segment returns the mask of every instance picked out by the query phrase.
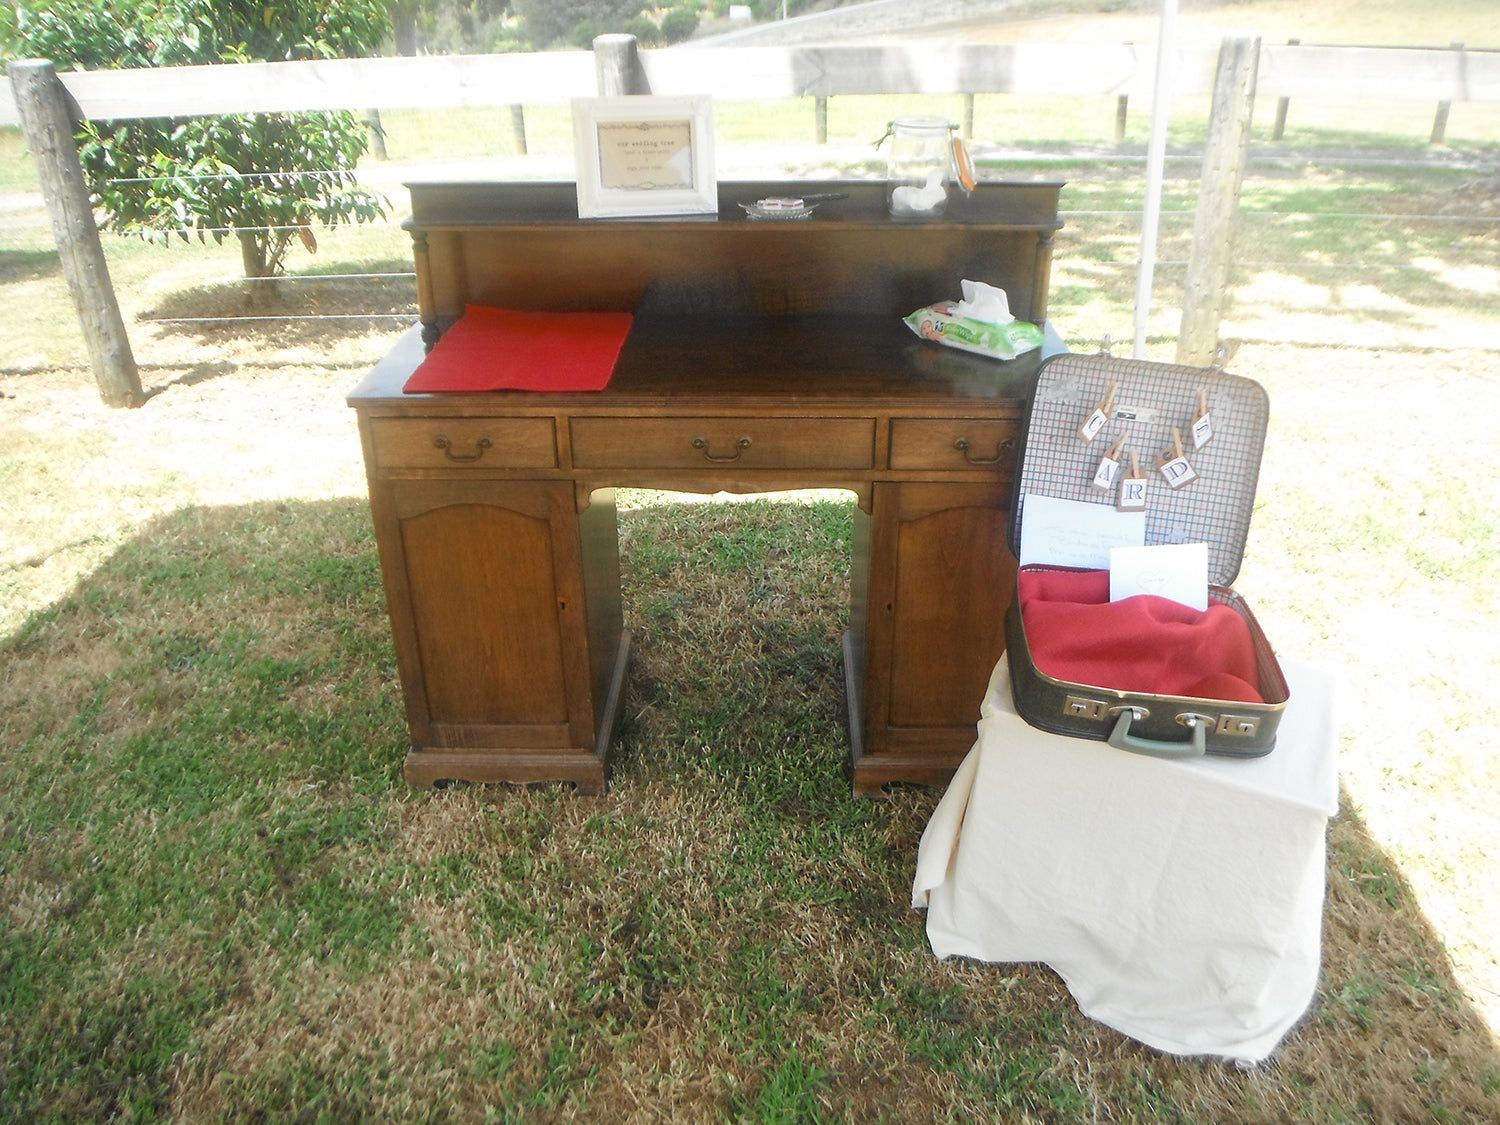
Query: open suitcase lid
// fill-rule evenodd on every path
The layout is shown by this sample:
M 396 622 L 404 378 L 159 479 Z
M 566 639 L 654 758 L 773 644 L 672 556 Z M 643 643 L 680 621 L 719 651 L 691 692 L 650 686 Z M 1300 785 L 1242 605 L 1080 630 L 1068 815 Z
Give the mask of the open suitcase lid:
M 1146 479 L 1145 544 L 1207 542 L 1209 581 L 1218 586 L 1231 586 L 1241 565 L 1255 498 L 1269 410 L 1268 396 L 1258 382 L 1218 370 L 1096 355 L 1064 354 L 1049 358 L 1041 367 L 1023 433 L 1008 537 L 1011 550 L 1019 557 L 1021 528 L 1029 493 L 1115 507 L 1118 487 L 1103 489 L 1093 483 L 1102 458 L 1121 441 L 1122 474 L 1129 470 L 1132 450 Z M 1197 477 L 1179 488 L 1170 487 L 1159 466 L 1162 453 L 1175 458 L 1174 427 L 1180 435 L 1182 454 Z M 1200 448 L 1195 448 L 1192 433 L 1202 402 L 1207 404 L 1212 437 Z M 1092 442 L 1079 433 L 1097 407 L 1108 402 L 1113 387 L 1113 402 Z

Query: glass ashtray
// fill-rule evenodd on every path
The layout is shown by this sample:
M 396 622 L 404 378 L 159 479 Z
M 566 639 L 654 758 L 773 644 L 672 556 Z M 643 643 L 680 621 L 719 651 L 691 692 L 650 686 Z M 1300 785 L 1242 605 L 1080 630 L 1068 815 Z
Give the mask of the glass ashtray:
M 796 197 L 769 197 L 758 200 L 753 203 L 739 203 L 751 221 L 798 221 L 808 219 L 817 205 Z

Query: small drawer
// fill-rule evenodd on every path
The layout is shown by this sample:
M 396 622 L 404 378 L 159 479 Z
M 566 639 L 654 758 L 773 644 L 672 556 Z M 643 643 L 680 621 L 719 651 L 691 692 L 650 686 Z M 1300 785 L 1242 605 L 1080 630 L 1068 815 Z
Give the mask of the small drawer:
M 555 468 L 558 461 L 553 418 L 455 418 L 375 419 L 370 422 L 376 463 L 380 468 Z
M 571 424 L 573 462 L 579 468 L 625 467 L 703 469 L 717 466 L 741 469 L 867 469 L 873 466 L 874 423 L 872 419 L 837 419 L 684 417 L 676 418 L 574 418 Z
M 943 470 L 989 469 L 1002 471 L 1008 475 L 1013 467 L 1019 425 L 1013 420 L 946 418 L 942 419 L 894 419 L 891 424 L 890 460 L 892 469 L 905 470 L 922 469 Z

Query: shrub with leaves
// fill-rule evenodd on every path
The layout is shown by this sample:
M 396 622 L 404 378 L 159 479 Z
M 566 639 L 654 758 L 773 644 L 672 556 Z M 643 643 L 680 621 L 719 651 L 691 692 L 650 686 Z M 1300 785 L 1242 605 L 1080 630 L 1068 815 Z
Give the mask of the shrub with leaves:
M 643 0 L 514 0 L 525 34 L 537 48 L 545 48 L 560 42 L 587 43 L 594 35 L 621 30 L 647 7 Z
M 162 242 L 174 236 L 239 240 L 246 276 L 267 277 L 280 273 L 294 240 L 315 251 L 314 225 L 369 221 L 384 215 L 384 200 L 358 187 L 353 169 L 369 142 L 353 113 L 338 112 L 87 122 L 79 129 L 80 160 L 106 228 Z M 146 67 L 365 56 L 376 48 L 387 30 L 386 0 L 332 0 L 269 5 L 260 0 L 61 0 L 37 7 L 0 7 L 0 31 L 8 57 L 48 58 L 59 70 Z

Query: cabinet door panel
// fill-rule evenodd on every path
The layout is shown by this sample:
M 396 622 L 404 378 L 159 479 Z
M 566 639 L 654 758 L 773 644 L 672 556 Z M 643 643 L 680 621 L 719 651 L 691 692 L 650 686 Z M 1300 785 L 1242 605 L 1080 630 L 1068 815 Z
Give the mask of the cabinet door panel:
M 485 724 L 566 724 L 568 714 L 562 639 L 555 592 L 553 530 L 548 520 L 489 504 L 455 504 L 426 511 L 403 521 L 402 532 L 419 656 L 423 665 L 430 719 L 436 723 Z
M 892 754 L 936 755 L 955 764 L 970 745 L 987 681 L 1004 648 L 1003 614 L 1012 596 L 1016 564 L 1005 543 L 1009 495 L 1001 480 L 980 484 L 891 484 L 876 486 L 868 578 L 865 753 L 874 757 Z
M 896 590 L 893 630 L 890 723 L 901 728 L 975 723 L 994 664 L 1004 650 L 1004 615 L 1015 579 L 1015 564 L 1006 543 L 1006 510 L 980 506 L 950 508 L 902 522 L 898 532 Z

